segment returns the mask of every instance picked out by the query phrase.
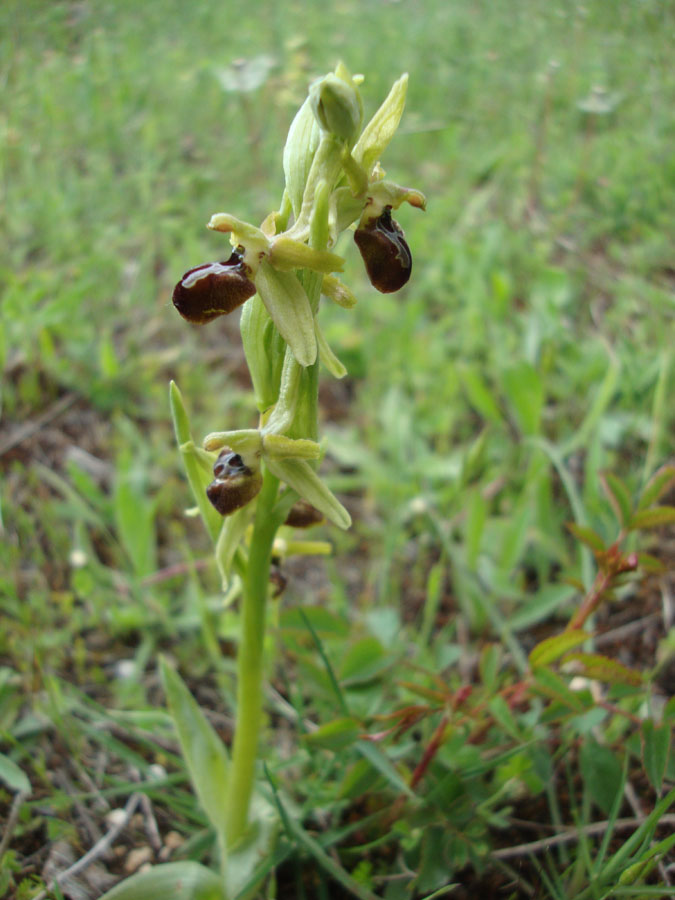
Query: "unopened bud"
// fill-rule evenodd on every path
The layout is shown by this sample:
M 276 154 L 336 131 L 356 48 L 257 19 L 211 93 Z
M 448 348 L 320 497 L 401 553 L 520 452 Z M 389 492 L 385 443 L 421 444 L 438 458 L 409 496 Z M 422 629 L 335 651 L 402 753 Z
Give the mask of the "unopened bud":
M 250 269 L 243 261 L 242 253 L 236 248 L 227 261 L 208 263 L 192 269 L 185 273 L 174 289 L 173 298 L 174 306 L 183 317 L 193 324 L 204 324 L 220 316 L 231 312 L 256 293 L 256 286 L 250 278 Z
M 356 88 L 335 74 L 330 73 L 315 83 L 310 87 L 309 96 L 314 114 L 322 129 L 351 144 L 360 128 L 362 119 L 362 105 Z

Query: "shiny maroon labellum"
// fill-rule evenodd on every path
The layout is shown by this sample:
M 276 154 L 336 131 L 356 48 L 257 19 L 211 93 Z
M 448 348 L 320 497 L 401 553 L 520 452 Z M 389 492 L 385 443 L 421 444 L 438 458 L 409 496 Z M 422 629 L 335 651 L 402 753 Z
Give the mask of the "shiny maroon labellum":
M 242 253 L 236 248 L 227 261 L 207 263 L 192 269 L 185 273 L 174 289 L 172 300 L 175 307 L 183 317 L 193 324 L 204 324 L 220 316 L 231 312 L 256 293 L 256 287 L 249 277 L 250 269 L 243 261 Z
M 248 504 L 260 491 L 262 484 L 262 476 L 260 471 L 254 471 L 244 463 L 240 455 L 226 447 L 220 453 L 214 465 L 213 470 L 215 478 L 206 488 L 206 493 L 209 500 L 214 507 L 221 515 L 226 516 Z
M 374 287 L 382 293 L 391 293 L 397 291 L 406 284 L 410 277 L 412 266 L 412 257 L 402 229 L 391 216 L 391 207 L 387 206 L 380 215 L 359 226 L 355 231 L 354 238 L 363 259 L 369 279 Z

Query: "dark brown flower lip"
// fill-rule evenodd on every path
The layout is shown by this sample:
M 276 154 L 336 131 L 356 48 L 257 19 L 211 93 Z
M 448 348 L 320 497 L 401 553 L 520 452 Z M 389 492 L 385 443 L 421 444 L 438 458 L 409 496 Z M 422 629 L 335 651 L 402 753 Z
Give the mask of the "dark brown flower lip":
M 213 466 L 214 480 L 206 488 L 207 497 L 216 510 L 222 515 L 226 516 L 247 505 L 260 491 L 262 484 L 262 476 L 260 471 L 254 471 L 244 463 L 240 455 L 233 451 L 228 447 L 224 447 L 220 453 Z
M 367 220 L 357 228 L 354 237 L 364 262 L 369 279 L 376 289 L 384 293 L 396 292 L 408 282 L 412 269 L 412 256 L 403 231 L 391 215 L 391 207 L 387 206 L 380 215 Z
M 188 270 L 174 288 L 172 299 L 175 307 L 182 316 L 193 324 L 205 324 L 220 316 L 231 312 L 256 293 L 256 286 L 250 278 L 250 268 L 244 263 L 242 251 L 237 247 L 227 261 L 206 263 Z
M 321 512 L 305 500 L 299 499 L 291 508 L 284 523 L 285 525 L 296 528 L 307 528 L 319 524 L 324 521 L 324 517 Z

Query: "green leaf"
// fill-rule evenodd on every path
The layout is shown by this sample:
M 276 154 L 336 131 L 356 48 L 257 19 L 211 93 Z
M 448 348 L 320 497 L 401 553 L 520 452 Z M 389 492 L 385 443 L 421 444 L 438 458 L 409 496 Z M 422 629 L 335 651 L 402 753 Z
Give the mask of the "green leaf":
M 610 812 L 623 782 L 622 766 L 618 759 L 609 747 L 600 744 L 590 737 L 582 746 L 580 752 L 580 770 L 586 786 L 592 799 L 606 815 Z
M 632 513 L 632 501 L 629 489 L 621 479 L 612 473 L 608 472 L 601 475 L 601 483 L 609 500 L 613 507 L 621 525 L 626 526 L 631 519 Z
M 249 813 L 249 824 L 242 838 L 232 847 L 228 848 L 223 873 L 227 897 L 249 900 L 260 895 L 255 890 L 266 873 L 266 867 L 261 867 L 261 862 L 273 854 L 279 826 L 279 817 L 277 808 L 257 790 L 252 797 Z
M 564 679 L 550 669 L 544 667 L 535 669 L 533 687 L 540 693 L 578 713 L 585 712 L 589 704 L 583 695 L 570 689 Z M 594 703 L 591 697 L 590 704 Z
M 160 663 L 162 679 L 170 711 L 174 721 L 183 754 L 195 791 L 204 810 L 215 828 L 220 839 L 224 841 L 226 814 L 225 801 L 229 764 L 225 747 L 178 674 L 162 659 Z
M 404 793 L 410 798 L 415 797 L 414 793 L 398 772 L 384 751 L 375 744 L 366 740 L 359 740 L 356 744 L 356 749 L 386 780 L 396 791 Z
M 588 526 L 580 525 L 574 522 L 568 522 L 566 525 L 567 529 L 579 540 L 588 546 L 594 551 L 601 552 L 605 550 L 605 544 L 603 540 L 593 529 Z
M 518 631 L 547 618 L 563 605 L 577 593 L 576 588 L 568 584 L 549 584 L 542 587 L 521 606 L 509 619 L 510 628 L 514 631 Z
M 343 717 L 324 724 L 314 731 L 305 735 L 304 740 L 309 746 L 330 750 L 336 752 L 352 745 L 363 730 L 355 719 L 348 717 Z
M 126 448 L 118 457 L 116 463 L 116 474 L 113 499 L 115 522 L 120 539 L 131 561 L 135 574 L 140 577 L 149 575 L 157 569 L 155 519 L 155 506 L 148 495 L 148 488 L 146 476 L 131 452 Z
M 531 652 L 529 656 L 530 665 L 533 669 L 542 666 L 546 666 L 563 655 L 574 647 L 579 645 L 590 639 L 591 635 L 582 630 L 570 630 L 546 639 L 537 644 Z
M 575 652 L 566 655 L 564 661 L 574 661 L 581 666 L 583 675 L 589 678 L 606 682 L 610 684 L 624 684 L 632 686 L 640 686 L 644 680 L 643 676 L 639 671 L 630 668 L 610 658 L 600 654 L 582 653 Z
M 346 889 L 349 894 L 361 900 L 379 900 L 376 896 L 368 889 L 356 881 L 330 856 L 323 849 L 320 844 L 305 831 L 286 811 L 275 787 L 270 779 L 275 801 L 282 821 L 290 838 L 312 857 L 319 867 L 327 872 Z
M 650 720 L 645 720 L 642 725 L 642 737 L 643 745 L 642 752 L 645 771 L 653 787 L 659 794 L 667 766 L 670 751 L 672 730 L 669 724 L 657 726 Z
M 298 364 L 304 367 L 312 365 L 317 357 L 317 346 L 313 315 L 307 295 L 296 275 L 291 272 L 283 272 L 273 268 L 267 260 L 262 259 L 256 277 L 256 286 L 268 312 L 282 337 L 290 347 Z
M 0 781 L 4 782 L 11 790 L 29 795 L 31 792 L 31 786 L 28 778 L 21 768 L 12 760 L 4 754 L 0 754 Z
M 477 369 L 461 364 L 458 368 L 458 375 L 472 407 L 487 420 L 497 423 L 501 422 L 503 417 L 497 402 Z
M 466 506 L 466 525 L 464 531 L 466 546 L 466 565 L 475 570 L 487 517 L 488 505 L 480 490 L 476 488 L 470 492 Z
M 206 488 L 213 476 L 206 472 L 198 455 L 198 451 L 193 442 L 188 417 L 181 394 L 175 382 L 170 381 L 170 405 L 176 439 L 181 452 L 183 464 L 192 493 L 206 527 L 213 541 L 217 540 L 222 524 L 222 518 L 210 503 L 206 495 Z
M 505 371 L 503 375 L 503 383 L 505 392 L 514 410 L 521 431 L 527 435 L 536 435 L 540 429 L 540 422 L 544 399 L 544 391 L 542 382 L 538 372 L 529 362 L 521 361 Z
M 340 667 L 340 681 L 344 687 L 366 683 L 379 675 L 385 667 L 389 665 L 390 660 L 387 656 L 381 643 L 375 637 L 367 637 L 360 640 L 348 649 Z
M 630 520 L 629 526 L 631 530 L 658 527 L 675 522 L 675 507 L 671 506 L 661 506 L 648 509 L 644 509 L 635 513 Z
M 675 482 L 675 465 L 666 465 L 657 471 L 648 482 L 642 492 L 638 504 L 638 510 L 642 510 L 656 503 L 670 488 Z
M 102 900 L 222 900 L 228 900 L 221 878 L 217 874 L 198 863 L 190 861 L 181 861 L 156 866 L 144 872 L 136 874 L 125 880 L 103 895 Z

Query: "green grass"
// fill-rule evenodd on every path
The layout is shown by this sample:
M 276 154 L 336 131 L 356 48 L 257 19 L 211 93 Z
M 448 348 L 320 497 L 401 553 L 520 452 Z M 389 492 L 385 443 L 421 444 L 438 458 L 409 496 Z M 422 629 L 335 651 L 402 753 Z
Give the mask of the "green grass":
M 567 521 L 591 527 L 609 544 L 619 529 L 599 475 L 609 470 L 622 478 L 634 500 L 655 470 L 672 458 L 675 192 L 675 75 L 670 60 L 675 27 L 673 6 L 656 0 L 576 3 L 489 2 L 339 3 L 334 9 L 287 3 L 50 3 L 9 1 L 0 8 L 0 149 L 2 444 L 69 393 L 72 405 L 0 456 L 3 540 L 0 546 L 0 737 L 3 751 L 29 774 L 34 794 L 16 829 L 18 870 L 32 830 L 43 842 L 77 819 L 70 797 L 47 777 L 63 763 L 63 744 L 82 763 L 70 776 L 83 792 L 98 751 L 110 761 L 97 786 L 124 799 L 132 767 L 143 778 L 155 760 L 175 775 L 180 762 L 151 737 L 171 739 L 168 720 L 151 718 L 164 704 L 155 675 L 158 651 L 173 653 L 203 706 L 231 709 L 236 611 L 223 607 L 205 533 L 182 513 L 189 500 L 170 429 L 166 385 L 174 377 L 191 405 L 195 433 L 255 425 L 237 327 L 221 322 L 199 331 L 179 321 L 168 298 L 184 270 L 223 253 L 223 240 L 203 226 L 220 209 L 257 221 L 279 202 L 282 175 L 278 150 L 309 82 L 340 59 L 363 74 L 370 113 L 402 70 L 411 74 L 403 129 L 382 161 L 390 177 L 426 191 L 429 211 L 399 214 L 415 259 L 411 283 L 400 295 L 378 295 L 369 287 L 356 250 L 346 240 L 347 279 L 360 300 L 354 310 L 322 309 L 323 330 L 349 370 L 347 387 L 326 381 L 322 397 L 335 489 L 349 500 L 356 526 L 346 535 L 327 532 L 336 554 L 294 568 L 269 640 L 286 664 L 269 672 L 280 697 L 270 697 L 270 773 L 296 805 L 308 841 L 285 835 L 300 868 L 326 872 L 311 851 L 314 840 L 364 886 L 389 898 L 414 896 L 408 880 L 381 881 L 382 875 L 416 872 L 418 897 L 454 880 L 465 864 L 481 872 L 491 847 L 508 845 L 514 804 L 541 800 L 555 825 L 631 815 L 606 805 L 625 777 L 641 786 L 645 813 L 655 807 L 658 764 L 644 759 L 644 731 L 582 696 L 573 712 L 563 685 L 538 684 L 542 702 L 514 712 L 493 699 L 514 683 L 538 637 L 561 632 L 580 599 L 574 579 L 590 587 L 596 563 L 566 529 Z M 593 863 L 598 840 L 559 845 L 523 875 L 556 897 L 606 896 L 618 874 L 650 852 L 649 835 L 616 861 L 625 833 Z M 395 776 L 408 783 L 449 699 L 469 681 L 475 688 L 464 718 L 457 716 L 420 786 L 418 801 L 393 822 L 374 815 L 397 795 Z M 163 827 L 181 830 L 195 859 L 209 856 L 203 814 L 176 779 L 155 798 Z M 367 758 L 355 734 L 384 731 L 402 706 L 431 704 L 413 732 L 377 745 L 378 759 Z M 598 614 L 609 625 L 654 611 L 647 583 L 621 587 Z M 230 62 L 262 54 L 275 62 L 264 84 L 247 95 L 222 89 Z M 651 690 L 613 684 L 605 697 L 636 718 L 660 714 Z M 674 654 L 674 636 L 661 633 L 661 658 L 623 660 L 650 674 Z M 370 799 L 357 813 L 377 820 L 353 835 L 347 822 L 367 785 Z M 597 760 L 605 760 L 610 785 L 604 794 L 593 777 Z M 664 556 L 668 534 L 634 544 Z M 672 756 L 664 764 L 663 794 L 675 779 Z M 133 662 L 133 676 L 120 675 L 119 659 Z M 298 610 L 310 617 L 317 645 Z

